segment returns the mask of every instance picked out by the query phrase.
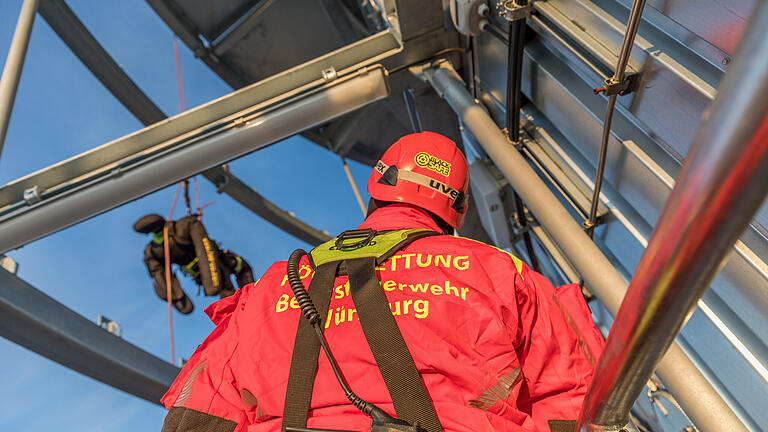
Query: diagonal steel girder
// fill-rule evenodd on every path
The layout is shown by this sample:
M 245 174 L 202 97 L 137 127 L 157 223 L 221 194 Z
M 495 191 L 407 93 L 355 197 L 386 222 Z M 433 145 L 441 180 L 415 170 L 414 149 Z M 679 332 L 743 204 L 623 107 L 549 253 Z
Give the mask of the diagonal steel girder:
M 99 164 L 81 177 L 45 189 L 33 182 L 31 188 L 18 188 L 28 199 L 5 206 L 0 212 L 0 250 L 7 251 L 143 196 L 209 168 L 236 158 L 352 111 L 389 95 L 387 72 L 380 66 L 362 68 L 326 83 L 322 78 L 301 88 L 286 92 L 228 116 L 214 123 L 160 140 L 156 138 L 163 126 L 174 128 L 174 119 L 182 123 L 186 115 L 201 115 L 200 108 L 169 119 L 126 137 L 129 141 L 146 134 L 147 138 L 139 141 L 143 150 L 110 163 Z M 75 158 L 16 182 L 47 179 L 45 176 L 62 165 L 79 161 Z M 123 138 L 96 149 L 110 156 L 110 149 L 119 152 Z M 261 84 L 273 84 L 262 82 L 237 92 L 232 96 L 239 96 L 244 91 L 258 89 Z M 225 96 L 211 104 L 229 102 Z M 59 171 L 60 177 L 72 171 Z
M 28 349 L 106 384 L 158 405 L 161 398 L 179 372 L 179 368 L 108 332 L 0 267 L 0 335 Z
M 232 93 L 221 98 L 168 119 L 10 183 L 0 189 L 0 250 L 7 251 L 170 184 L 177 180 L 156 179 L 157 185 L 132 193 L 122 189 L 120 197 L 108 196 L 109 204 L 100 205 L 95 203 L 74 213 L 60 201 L 63 196 L 86 191 L 95 183 L 102 183 L 106 180 L 119 181 L 131 166 L 173 154 L 175 148 L 184 147 L 194 141 L 238 128 L 244 118 L 252 118 L 259 112 L 266 114 L 273 108 L 283 107 L 290 102 L 307 109 L 301 102 L 302 95 L 313 94 L 316 101 L 321 89 L 333 91 L 333 87 L 341 85 L 351 88 L 354 93 L 340 95 L 340 102 L 349 104 L 353 98 L 357 101 L 343 109 L 334 109 L 334 102 L 327 105 L 327 112 L 310 122 L 310 118 L 294 118 L 299 121 L 293 128 L 285 129 L 285 124 L 279 124 L 281 139 L 304 129 L 343 114 L 387 95 L 386 72 L 377 67 L 365 71 L 366 66 L 402 51 L 402 45 L 392 32 L 384 31 Z M 189 170 L 183 175 L 188 176 L 257 149 L 261 145 L 255 144 L 243 146 L 237 153 L 221 158 L 215 157 L 195 170 Z M 61 218 L 43 218 L 41 210 L 54 202 L 61 208 L 68 208 Z M 367 76 L 369 85 L 356 88 L 346 77 L 362 74 Z M 334 68 L 338 79 L 327 84 L 322 72 Z M 37 214 L 35 222 L 27 217 Z
M 74 53 L 94 75 L 134 116 L 146 126 L 168 118 L 135 83 L 104 49 L 63 0 L 43 0 L 39 8 L 39 12 L 52 28 Z M 308 225 L 272 203 L 241 181 L 225 167 L 217 167 L 204 172 L 203 176 L 217 185 L 218 191 L 228 195 L 258 215 L 279 228 L 312 245 L 317 245 L 330 239 L 329 235 Z M 219 187 L 225 180 L 227 187 Z
M 41 0 L 38 11 L 60 38 L 105 87 L 145 126 L 168 118 L 129 77 L 88 30 L 63 0 Z
M 228 194 L 233 199 L 271 223 L 278 228 L 295 237 L 312 245 L 318 245 L 330 240 L 331 236 L 325 231 L 318 230 L 299 220 L 286 211 L 281 209 L 229 172 L 228 166 L 222 165 L 203 172 L 203 176 L 214 184 L 219 192 Z

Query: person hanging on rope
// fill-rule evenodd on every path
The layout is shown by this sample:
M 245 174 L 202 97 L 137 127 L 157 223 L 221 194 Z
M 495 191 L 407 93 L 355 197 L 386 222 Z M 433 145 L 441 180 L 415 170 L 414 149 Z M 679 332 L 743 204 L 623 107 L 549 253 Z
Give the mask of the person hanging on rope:
M 231 276 L 235 276 L 238 287 L 242 287 L 254 281 L 251 268 L 245 260 L 231 251 L 219 249 L 216 243 L 209 238 L 205 228 L 197 215 L 193 214 L 174 221 L 167 222 L 158 214 L 148 214 L 139 219 L 133 226 L 136 232 L 152 235 L 152 239 L 144 250 L 144 261 L 152 278 L 155 291 L 158 297 L 167 302 L 167 292 L 165 268 L 164 237 L 164 226 L 168 226 L 170 263 L 178 265 L 183 272 L 194 280 L 198 286 L 202 286 L 206 296 L 219 295 L 222 299 L 235 293 L 236 288 L 232 285 Z M 183 314 L 192 313 L 194 305 L 182 289 L 176 275 L 171 273 L 171 296 L 174 307 Z
M 421 431 L 572 431 L 604 342 L 576 283 L 555 289 L 546 279 L 512 254 L 473 240 L 450 235 L 463 224 L 468 208 L 468 174 L 465 156 L 449 138 L 428 131 L 403 136 L 382 155 L 369 177 L 368 190 L 371 196 L 367 218 L 357 229 L 345 232 L 308 253 L 297 249 L 287 262 L 274 263 L 256 284 L 251 284 L 205 310 L 217 326 L 191 357 L 161 401 L 169 410 L 162 432 L 219 432 L 323 430 Z

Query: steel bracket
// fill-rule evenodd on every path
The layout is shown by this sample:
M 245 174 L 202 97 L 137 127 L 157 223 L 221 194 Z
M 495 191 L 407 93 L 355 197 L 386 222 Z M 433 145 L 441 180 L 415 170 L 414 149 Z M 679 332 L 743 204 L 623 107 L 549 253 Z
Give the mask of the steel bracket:
M 118 337 L 122 337 L 122 330 L 120 324 L 115 321 L 108 318 L 100 314 L 99 313 L 97 321 L 97 325 L 105 330 L 110 333 Z
M 595 218 L 594 224 L 587 219 L 583 221 L 581 225 L 584 231 L 590 234 L 597 227 L 601 225 L 605 222 L 605 213 L 602 214 L 598 213 Z
M 635 90 L 637 81 L 638 74 L 627 74 L 623 81 L 616 80 L 614 77 L 610 77 L 604 80 L 603 87 L 599 88 L 593 90 L 594 94 L 602 93 L 606 96 L 610 96 L 618 94 L 622 96 L 630 93 Z
M 531 16 L 533 0 L 529 0 L 526 4 L 521 4 L 517 2 L 520 0 L 507 0 L 505 1 L 496 3 L 499 10 L 499 16 L 510 22 L 528 18 Z
M 322 70 L 322 74 L 323 80 L 327 83 L 335 80 L 339 77 L 334 67 L 329 67 L 329 68 Z
M 41 201 L 41 197 L 39 187 L 36 185 L 23 191 L 23 199 L 28 205 L 32 205 L 37 203 Z
M 221 180 L 217 179 L 213 183 L 216 188 L 216 192 L 220 194 L 224 192 L 231 181 L 231 178 L 229 170 L 228 164 L 221 164 L 223 175 Z
M 110 171 L 110 175 L 112 178 L 116 178 L 120 177 L 123 173 L 123 171 L 122 167 L 116 167 Z
M 514 141 L 510 139 L 507 127 L 501 130 L 503 131 L 502 132 L 506 138 L 508 143 L 514 147 L 519 150 L 523 147 L 523 141 L 524 140 L 520 139 L 518 141 Z
M 517 243 L 523 239 L 524 235 L 528 232 L 532 230 L 533 225 L 534 221 L 527 217 L 527 211 L 526 213 L 526 217 L 528 220 L 529 224 L 524 227 L 520 225 L 519 221 L 515 217 L 511 217 L 511 236 L 510 240 L 512 245 Z

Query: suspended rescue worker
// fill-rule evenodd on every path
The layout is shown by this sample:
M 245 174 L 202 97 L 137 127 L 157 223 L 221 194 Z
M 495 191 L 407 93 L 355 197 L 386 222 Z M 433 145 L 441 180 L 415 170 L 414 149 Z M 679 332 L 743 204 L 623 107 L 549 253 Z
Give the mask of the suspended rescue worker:
M 349 231 L 306 254 L 297 250 L 288 262 L 274 263 L 258 282 L 205 309 L 217 327 L 198 348 L 161 401 L 170 410 L 162 431 L 300 431 L 304 428 L 387 431 L 544 431 L 573 429 L 603 343 L 576 283 L 557 289 L 513 255 L 477 241 L 448 235 L 462 225 L 467 209 L 467 161 L 452 141 L 437 133 L 423 132 L 402 137 L 383 154 L 370 176 L 367 187 L 372 198 L 368 216 L 358 230 Z M 381 427 L 373 404 L 401 423 Z M 339 366 L 320 353 L 319 334 L 323 335 Z M 352 391 L 342 392 L 340 380 Z
M 195 214 L 168 223 L 159 214 L 150 214 L 142 217 L 133 226 L 134 230 L 140 233 L 152 235 L 152 239 L 144 250 L 144 261 L 151 276 L 156 294 L 162 300 L 167 301 L 167 292 L 165 264 L 164 228 L 168 226 L 168 231 L 170 263 L 178 265 L 183 272 L 194 280 L 198 286 L 202 286 L 207 296 L 219 295 L 222 299 L 235 293 L 236 288 L 232 285 L 231 276 L 235 276 L 238 286 L 242 287 L 254 281 L 251 268 L 247 262 L 236 254 L 226 250 L 219 250 L 217 244 L 209 238 L 204 226 Z M 193 304 L 182 288 L 174 273 L 170 273 L 171 295 L 173 306 L 184 315 L 193 312 Z

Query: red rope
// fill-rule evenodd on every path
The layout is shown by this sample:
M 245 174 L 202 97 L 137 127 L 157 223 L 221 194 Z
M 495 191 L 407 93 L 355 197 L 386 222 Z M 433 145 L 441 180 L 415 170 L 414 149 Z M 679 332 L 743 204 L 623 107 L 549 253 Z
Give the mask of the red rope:
M 171 363 L 175 365 L 175 352 L 173 328 L 172 315 L 172 302 L 171 275 L 169 251 L 169 246 L 168 225 L 166 224 L 163 231 L 164 239 L 165 268 L 167 292 L 168 312 L 168 320 L 170 343 Z
M 176 191 L 173 200 L 172 205 L 167 218 L 166 219 L 167 221 L 171 221 L 172 219 L 176 204 L 180 193 L 181 187 L 183 182 L 181 182 L 177 184 L 177 186 Z
M 202 220 L 203 212 L 203 208 L 201 205 L 198 187 L 198 183 L 196 177 L 193 177 L 193 182 L 195 194 L 197 208 L 198 218 L 201 222 Z
M 178 41 L 175 35 L 173 40 L 174 46 L 174 51 L 176 71 L 177 89 L 179 112 L 186 111 L 187 107 L 186 104 L 186 100 L 179 54 Z M 202 221 L 202 210 L 203 208 L 200 203 L 198 187 L 196 176 L 193 179 L 197 208 L 198 219 Z M 185 179 L 185 195 L 187 204 L 188 214 L 190 213 L 187 187 L 187 182 Z
M 166 289 L 168 309 L 168 320 L 170 344 L 171 363 L 175 365 L 175 354 L 174 337 L 172 315 L 172 300 L 171 277 L 171 273 L 168 226 L 172 219 L 173 215 L 180 192 L 182 183 L 178 183 L 170 210 L 163 230 L 164 242 L 165 271 L 166 279 Z
M 176 72 L 177 86 L 178 96 L 179 112 L 186 111 L 186 102 L 181 68 L 179 54 L 178 46 L 178 42 L 175 35 L 173 40 L 174 46 L 174 51 L 176 68 Z
M 175 365 L 175 352 L 173 327 L 171 275 L 171 270 L 168 227 L 172 220 L 174 211 L 183 185 L 185 189 L 185 201 L 187 208 L 187 214 L 190 214 L 190 206 L 188 194 L 188 181 L 186 180 L 178 183 L 170 210 L 163 230 L 164 242 L 165 267 L 166 281 L 166 289 L 168 308 L 168 319 L 171 359 L 171 363 Z M 178 41 L 174 36 L 174 51 L 176 70 L 179 112 L 186 111 L 186 101 L 185 96 L 179 56 Z M 198 214 L 198 218 L 202 219 L 202 210 L 204 206 L 201 206 L 200 201 L 197 181 L 195 176 L 193 181 Z

